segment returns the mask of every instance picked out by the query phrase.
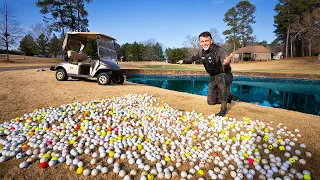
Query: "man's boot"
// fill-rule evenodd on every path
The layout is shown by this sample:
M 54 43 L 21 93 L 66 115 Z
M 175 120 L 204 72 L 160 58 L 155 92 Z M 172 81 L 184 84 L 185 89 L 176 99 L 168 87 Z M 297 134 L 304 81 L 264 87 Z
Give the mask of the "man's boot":
M 220 116 L 224 117 L 227 113 L 227 101 L 221 101 L 221 109 L 219 113 L 215 114 L 215 116 Z

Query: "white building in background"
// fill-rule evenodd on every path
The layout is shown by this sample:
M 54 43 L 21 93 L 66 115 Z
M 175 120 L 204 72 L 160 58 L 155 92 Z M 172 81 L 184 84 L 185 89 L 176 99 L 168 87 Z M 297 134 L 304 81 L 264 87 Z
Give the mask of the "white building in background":
M 281 52 L 276 53 L 273 57 L 273 59 L 279 59 L 283 58 L 283 53 Z

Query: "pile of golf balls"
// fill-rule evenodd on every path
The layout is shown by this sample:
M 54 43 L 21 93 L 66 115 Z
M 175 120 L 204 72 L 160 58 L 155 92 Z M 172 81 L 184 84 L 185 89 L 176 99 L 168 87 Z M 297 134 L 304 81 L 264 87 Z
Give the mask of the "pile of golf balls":
M 206 116 L 193 110 L 187 111 L 177 110 L 150 94 L 129 94 L 122 97 L 114 97 L 95 100 L 88 102 L 66 104 L 56 108 L 52 107 L 34 110 L 33 112 L 0 124 L 0 164 L 15 157 L 21 160 L 20 168 L 27 168 L 31 163 L 39 162 L 39 168 L 49 168 L 60 163 L 66 164 L 71 171 L 84 176 L 114 173 L 121 178 L 129 180 L 135 177 L 151 180 L 155 178 L 170 179 L 175 177 L 185 179 L 231 179 L 289 179 L 311 179 L 311 174 L 304 167 L 312 155 L 307 149 L 306 145 L 299 143 L 300 134 L 298 129 L 289 131 L 287 127 L 281 123 L 277 125 L 247 118 L 239 120 L 229 117 Z M 87 153 L 86 158 L 80 156 Z

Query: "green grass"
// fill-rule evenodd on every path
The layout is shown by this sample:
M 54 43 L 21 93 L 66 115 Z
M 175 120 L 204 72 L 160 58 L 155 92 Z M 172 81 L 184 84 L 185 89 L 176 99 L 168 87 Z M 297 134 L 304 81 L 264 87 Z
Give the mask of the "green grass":
M 142 68 L 150 69 L 161 70 L 191 70 L 200 71 L 204 70 L 203 68 L 191 67 L 180 65 L 149 65 L 151 66 L 146 65 L 144 66 L 139 67 Z

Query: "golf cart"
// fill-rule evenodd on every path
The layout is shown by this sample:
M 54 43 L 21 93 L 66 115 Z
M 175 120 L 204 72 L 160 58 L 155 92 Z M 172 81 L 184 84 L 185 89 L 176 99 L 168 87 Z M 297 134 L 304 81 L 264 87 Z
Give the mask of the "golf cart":
M 56 79 L 59 81 L 64 81 L 71 77 L 77 79 L 84 79 L 92 78 L 96 77 L 99 85 L 105 85 L 110 84 L 111 81 L 117 84 L 123 84 L 124 80 L 124 77 L 117 63 L 117 56 L 115 48 L 115 39 L 109 36 L 100 33 L 92 32 L 69 32 L 66 36 L 63 43 L 63 53 L 64 61 L 56 65 L 51 67 L 49 70 L 56 71 Z M 89 57 L 84 51 L 86 44 L 88 40 L 92 40 L 96 41 L 97 48 L 97 52 L 94 54 L 98 57 L 94 58 Z

